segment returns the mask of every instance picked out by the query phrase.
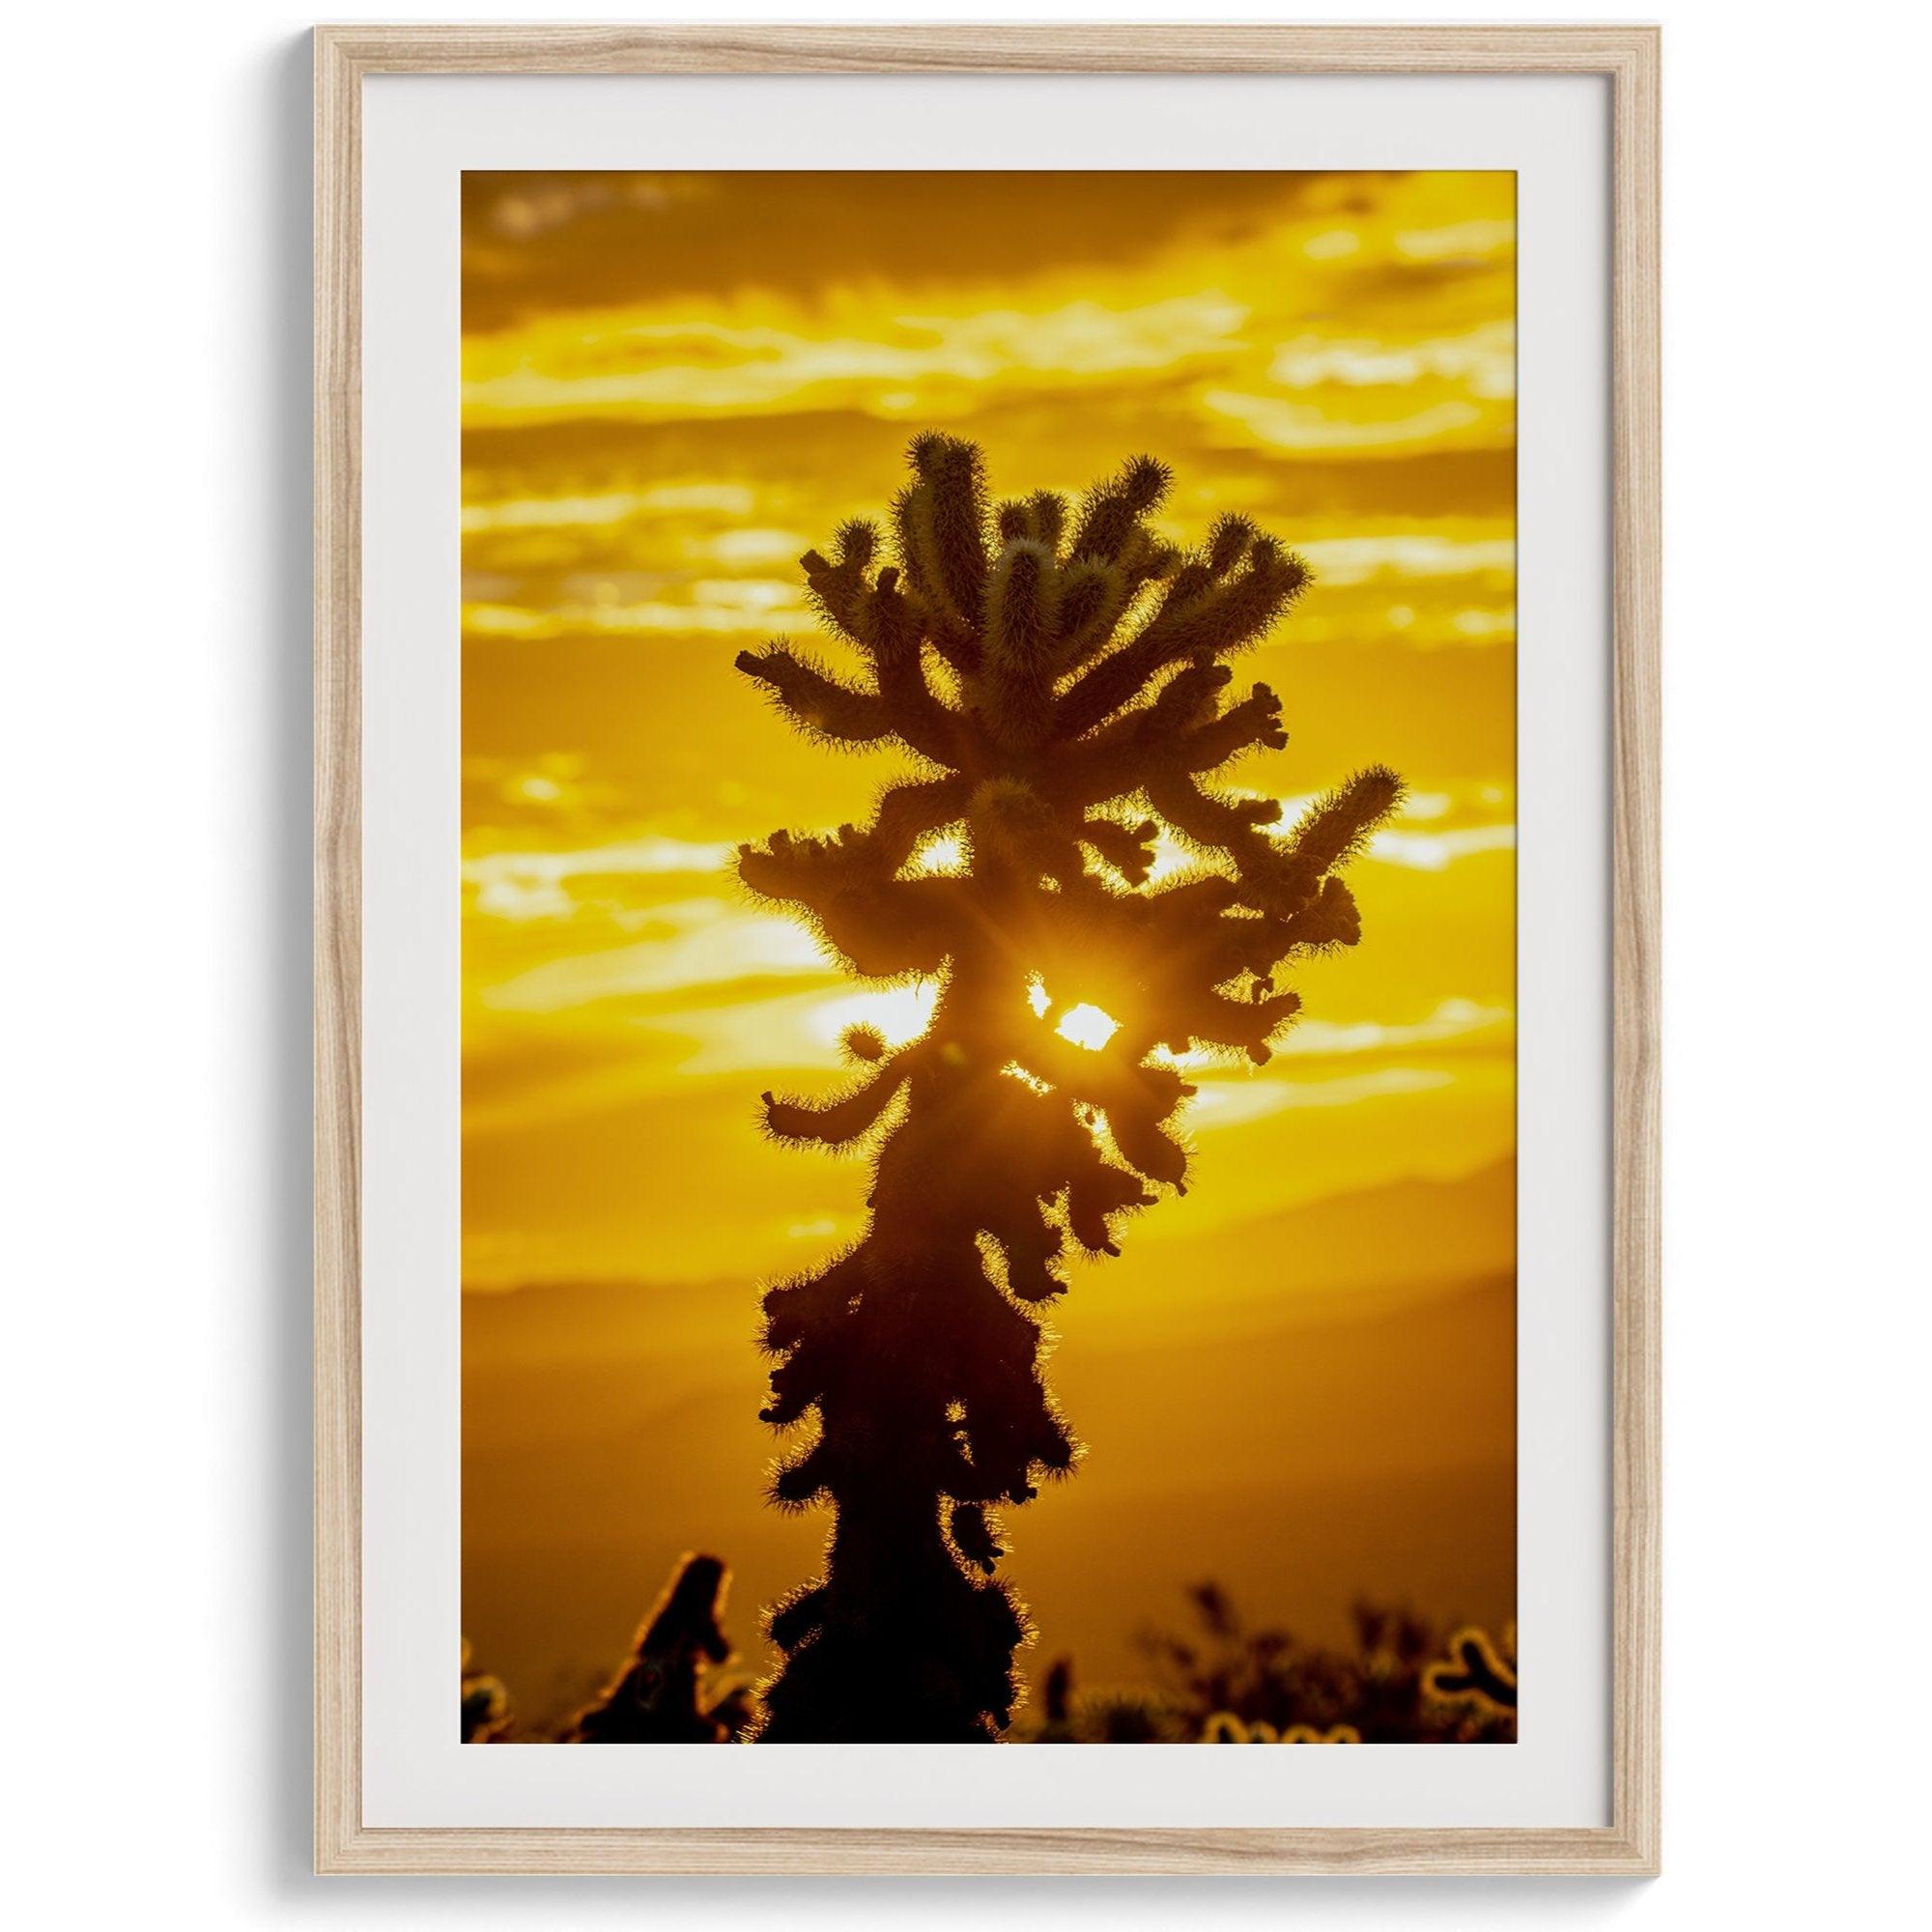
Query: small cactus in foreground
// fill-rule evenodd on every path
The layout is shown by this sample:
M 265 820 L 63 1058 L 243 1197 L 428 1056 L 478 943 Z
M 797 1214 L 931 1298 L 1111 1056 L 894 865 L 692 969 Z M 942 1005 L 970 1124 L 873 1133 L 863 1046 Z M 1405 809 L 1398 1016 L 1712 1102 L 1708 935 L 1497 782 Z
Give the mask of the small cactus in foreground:
M 1359 1731 L 1352 1724 L 1339 1723 L 1324 1731 L 1310 1724 L 1293 1724 L 1281 1730 L 1264 1719 L 1244 1720 L 1235 1713 L 1224 1711 L 1211 1714 L 1203 1729 L 1200 1742 L 1210 1744 L 1305 1744 L 1350 1745 L 1362 1743 Z
M 778 1360 L 765 1418 L 781 1429 L 811 1418 L 813 1438 L 776 1471 L 773 1499 L 785 1507 L 828 1500 L 836 1513 L 825 1577 L 778 1606 L 768 1628 L 786 1662 L 765 1691 L 763 1741 L 993 1741 L 1011 1720 L 1023 1608 L 993 1574 L 1005 1548 L 997 1511 L 1071 1467 L 1076 1444 L 1041 1381 L 1037 1307 L 1065 1291 L 1066 1248 L 1114 1256 L 1121 1218 L 1183 1186 L 1189 1160 L 1174 1122 L 1192 1089 L 1175 1057 L 1196 1047 L 1264 1061 L 1300 1004 L 1275 978 L 1297 955 L 1357 942 L 1357 908 L 1337 873 L 1400 800 L 1400 781 L 1383 767 L 1363 769 L 1279 833 L 1280 801 L 1219 790 L 1210 776 L 1245 752 L 1285 747 L 1278 696 L 1263 683 L 1231 702 L 1229 656 L 1260 639 L 1309 582 L 1304 564 L 1242 517 L 1223 516 L 1194 552 L 1177 550 L 1147 523 L 1169 488 L 1165 467 L 1142 456 L 1074 504 L 1051 492 L 992 503 L 976 445 L 929 433 L 911 444 L 912 479 L 893 505 L 892 560 L 874 525 L 855 521 L 802 562 L 814 601 L 865 668 L 855 681 L 781 641 L 738 659 L 800 732 L 836 745 L 894 745 L 924 768 L 883 791 L 869 824 L 741 848 L 738 871 L 753 892 L 801 912 L 829 950 L 862 980 L 936 979 L 939 1001 L 924 1035 L 895 1049 L 868 1028 L 846 1037 L 860 1077 L 827 1101 L 764 1095 L 766 1127 L 784 1142 L 866 1149 L 872 1173 L 865 1237 L 827 1266 L 767 1294 L 764 1341 Z M 964 872 L 922 870 L 921 849 L 944 832 L 959 838 Z M 1151 879 L 1163 828 L 1200 862 L 1158 884 Z
M 694 1554 L 684 1557 L 639 1634 L 630 1657 L 611 1684 L 571 1722 L 564 1741 L 588 1744 L 659 1743 L 720 1743 L 729 1741 L 732 1725 L 701 1701 L 707 1666 L 724 1663 L 732 1652 L 719 1622 L 729 1572 L 715 1556 Z
M 1515 1713 L 1518 1701 L 1518 1680 L 1514 1662 L 1483 1630 L 1471 1627 L 1460 1631 L 1450 1639 L 1448 1660 L 1432 1663 L 1424 1673 L 1424 1686 L 1430 1695 L 1445 1702 L 1467 1698 L 1480 1708 Z
M 511 1727 L 510 1699 L 505 1686 L 492 1674 L 471 1671 L 471 1645 L 466 1636 L 462 1642 L 460 1724 L 462 1743 L 497 1743 L 506 1740 Z
M 1440 1626 L 1405 1608 L 1359 1600 L 1353 1607 L 1352 1643 L 1305 1642 L 1275 1623 L 1249 1626 L 1237 1613 L 1225 1589 L 1207 1583 L 1190 1590 L 1191 1629 L 1143 1632 L 1141 1645 L 1156 1668 L 1158 1685 L 1187 1724 L 1187 1736 L 1204 1743 L 1306 1743 L 1425 1744 L 1515 1742 L 1516 1710 L 1446 1680 L 1462 1669 L 1461 1645 L 1481 1633 L 1459 1627 L 1454 1639 L 1445 1639 Z M 1499 1647 L 1483 1638 L 1494 1669 L 1514 1678 L 1512 1631 L 1506 1629 Z M 1459 1653 L 1453 1663 L 1440 1661 L 1449 1649 Z

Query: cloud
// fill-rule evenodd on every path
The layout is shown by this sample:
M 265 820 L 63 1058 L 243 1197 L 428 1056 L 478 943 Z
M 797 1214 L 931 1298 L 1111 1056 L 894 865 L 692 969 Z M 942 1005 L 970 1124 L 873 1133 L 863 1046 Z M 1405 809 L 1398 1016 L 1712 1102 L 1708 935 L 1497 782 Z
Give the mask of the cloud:
M 479 534 L 510 529 L 596 526 L 646 516 L 709 513 L 724 517 L 745 517 L 752 513 L 755 500 L 753 491 L 744 485 L 703 482 L 667 485 L 588 495 L 566 495 L 488 501 L 466 500 L 460 524 L 465 534 Z
M 1483 399 L 1503 400 L 1515 395 L 1516 339 L 1513 322 L 1491 322 L 1463 334 L 1402 343 L 1371 338 L 1302 336 L 1279 349 L 1268 368 L 1269 379 L 1282 388 L 1302 389 L 1333 384 L 1354 387 L 1409 385 L 1431 379 L 1464 386 Z
M 579 324 L 533 325 L 510 342 L 471 345 L 462 397 L 467 427 L 589 417 L 638 419 L 775 412 L 857 405 L 895 413 L 928 405 L 934 383 L 1059 388 L 1071 382 L 1168 370 L 1238 350 L 1249 309 L 1216 292 L 1115 306 L 1085 299 L 1038 309 L 971 307 L 954 315 L 868 316 L 866 332 L 809 334 L 800 316 L 780 322 L 613 319 L 588 345 Z
M 1327 587 L 1357 584 L 1378 579 L 1434 579 L 1496 574 L 1514 580 L 1516 546 L 1513 538 L 1488 539 L 1457 538 L 1426 533 L 1333 538 L 1296 544 L 1295 549 L 1315 573 L 1317 582 Z
M 1514 849 L 1517 840 L 1515 825 L 1487 825 L 1432 833 L 1415 833 L 1390 827 L 1374 835 L 1367 849 L 1367 859 L 1414 870 L 1440 871 L 1459 860 L 1483 853 Z
M 463 881 L 476 888 L 475 910 L 483 916 L 515 920 L 566 917 L 576 909 L 576 901 L 565 888 L 576 879 L 677 874 L 717 874 L 729 865 L 736 851 L 732 844 L 652 836 L 586 849 L 554 851 L 531 850 L 499 851 L 467 858 L 462 867 Z M 662 919 L 668 915 L 661 906 L 653 916 Z
M 774 975 L 824 974 L 827 965 L 810 934 L 796 922 L 776 916 L 735 910 L 721 899 L 693 899 L 653 907 L 649 919 L 656 931 L 629 945 L 556 958 L 478 993 L 483 1005 L 506 1009 L 555 1010 L 606 1001 L 734 984 Z
M 1455 1076 L 1443 1070 L 1407 1067 L 1388 1067 L 1366 1073 L 1320 1080 L 1256 1079 L 1243 1083 L 1203 1081 L 1185 1112 L 1184 1126 L 1209 1132 L 1239 1125 L 1287 1109 L 1347 1107 L 1367 1101 L 1411 1094 L 1451 1086 Z
M 463 178 L 465 326 L 472 332 L 493 331 L 546 311 L 599 311 L 646 302 L 702 309 L 753 282 L 807 305 L 860 283 L 928 301 L 995 273 L 1006 283 L 1057 274 L 1090 285 L 1159 257 L 1199 247 L 1236 224 L 1244 235 L 1294 221 L 1329 232 L 1339 211 L 1354 222 L 1394 194 L 1404 209 L 1382 222 L 1421 220 L 1414 194 L 1397 179 L 1259 171 L 871 171 L 863 175 L 804 171 L 553 174 L 475 171 Z
M 548 607 L 490 602 L 467 602 L 462 609 L 462 627 L 471 635 L 537 642 L 580 636 L 685 635 L 763 636 L 776 633 L 795 634 L 818 630 L 819 618 L 795 586 L 770 580 L 696 580 L 682 585 L 683 596 L 603 602 L 563 601 Z
M 1515 245 L 1515 222 L 1507 219 L 1478 219 L 1399 233 L 1395 239 L 1396 253 L 1406 259 L 1421 262 L 1438 262 L 1507 256 Z
M 1487 1005 L 1461 997 L 1442 1001 L 1425 1020 L 1404 1024 L 1370 1021 L 1340 1023 L 1312 1018 L 1298 1019 L 1276 1051 L 1279 1057 L 1291 1059 L 1390 1052 L 1458 1040 L 1467 1036 L 1501 1029 L 1513 1022 L 1513 1010 L 1506 1006 Z
M 1389 419 L 1346 418 L 1313 405 L 1225 389 L 1210 389 L 1200 398 L 1205 409 L 1240 426 L 1263 444 L 1305 456 L 1375 450 L 1413 449 L 1431 445 L 1481 440 L 1467 434 L 1485 421 L 1484 412 L 1469 401 L 1446 401 L 1406 416 Z

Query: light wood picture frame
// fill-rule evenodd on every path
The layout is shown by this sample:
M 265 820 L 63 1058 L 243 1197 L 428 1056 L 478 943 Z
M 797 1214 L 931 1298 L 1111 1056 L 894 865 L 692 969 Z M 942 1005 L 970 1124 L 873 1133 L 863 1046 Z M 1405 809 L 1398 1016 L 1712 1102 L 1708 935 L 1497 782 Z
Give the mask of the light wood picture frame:
M 1659 32 L 1650 26 L 323 26 L 315 32 L 316 585 L 315 1866 L 320 1873 L 1649 1874 L 1659 1867 Z M 1612 1822 L 1597 1829 L 844 1830 L 383 1829 L 362 1824 L 361 1078 L 361 98 L 372 75 L 432 74 L 1241 72 L 1285 74 L 1600 74 L 1608 80 L 1614 128 L 1612 311 L 1613 675 Z

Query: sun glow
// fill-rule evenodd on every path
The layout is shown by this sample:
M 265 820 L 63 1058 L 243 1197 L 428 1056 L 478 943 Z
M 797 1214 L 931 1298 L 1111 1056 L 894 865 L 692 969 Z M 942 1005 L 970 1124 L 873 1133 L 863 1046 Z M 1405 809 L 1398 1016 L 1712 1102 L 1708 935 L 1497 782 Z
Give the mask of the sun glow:
M 1055 1030 L 1061 1037 L 1077 1045 L 1096 1051 L 1104 1047 L 1118 1030 L 1120 1023 L 1098 1007 L 1084 1003 L 1069 1009 L 1061 1018 Z
M 958 835 L 948 835 L 929 839 L 916 855 L 910 869 L 914 876 L 957 876 L 966 870 L 966 853 L 963 839 Z
M 938 983 L 930 980 L 891 988 L 828 998 L 818 1007 L 814 1018 L 814 1032 L 827 1043 L 838 1040 L 854 1025 L 872 1027 L 895 1051 L 920 1037 L 928 1028 L 938 1002 Z

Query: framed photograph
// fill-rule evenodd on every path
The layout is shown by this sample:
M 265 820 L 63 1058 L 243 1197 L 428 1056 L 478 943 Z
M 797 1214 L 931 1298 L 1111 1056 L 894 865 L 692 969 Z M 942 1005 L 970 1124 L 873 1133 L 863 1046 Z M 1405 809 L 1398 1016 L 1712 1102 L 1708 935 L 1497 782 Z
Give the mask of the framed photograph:
M 1648 27 L 342 27 L 317 30 L 317 1869 L 325 1872 L 1653 1873 L 1658 1864 L 1658 34 Z

